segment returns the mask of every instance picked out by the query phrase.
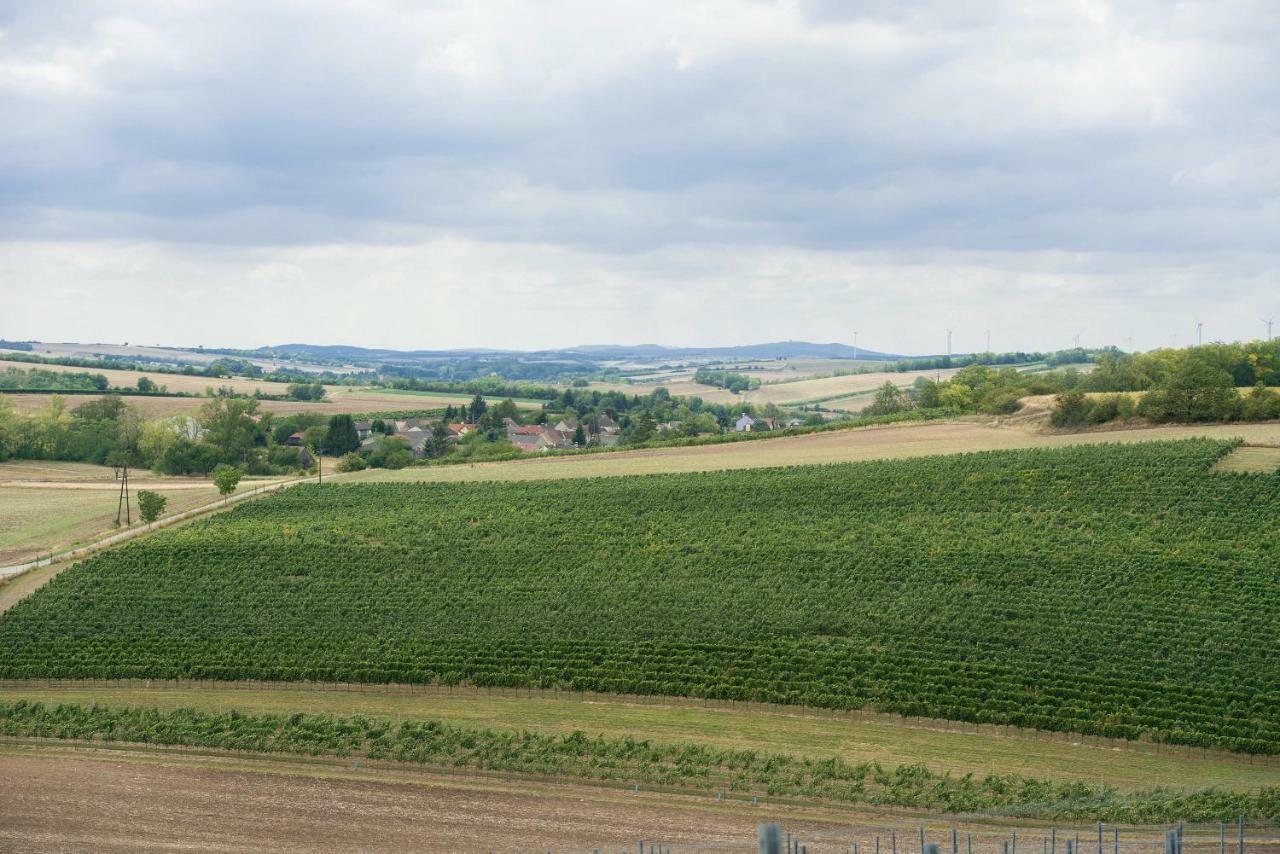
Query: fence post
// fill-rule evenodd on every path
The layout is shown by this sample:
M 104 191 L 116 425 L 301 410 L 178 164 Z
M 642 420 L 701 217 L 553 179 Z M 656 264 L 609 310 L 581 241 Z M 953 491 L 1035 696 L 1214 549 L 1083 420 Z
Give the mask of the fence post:
M 1097 835 L 1097 854 L 1102 854 L 1103 838 L 1103 824 L 1100 820 L 1096 825 Z
M 951 828 L 951 854 L 959 854 L 958 849 L 958 839 L 956 827 Z
M 1219 823 L 1219 854 L 1225 854 L 1225 824 L 1222 822 Z
M 1244 823 L 1244 817 L 1242 815 L 1238 817 L 1238 854 L 1245 854 L 1246 846 L 1245 846 Z
M 1051 827 L 1050 846 L 1050 854 L 1056 854 L 1056 827 Z
M 1119 854 L 1120 847 L 1119 844 L 1119 830 L 1117 826 L 1113 828 L 1113 854 Z
M 919 831 L 919 850 L 920 854 L 930 854 L 926 851 L 925 832 L 923 826 L 920 826 Z

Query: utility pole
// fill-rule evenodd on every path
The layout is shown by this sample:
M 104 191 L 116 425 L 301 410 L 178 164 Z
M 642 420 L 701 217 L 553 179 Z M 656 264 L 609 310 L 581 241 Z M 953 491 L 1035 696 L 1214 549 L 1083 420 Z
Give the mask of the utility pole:
M 1267 336 L 1266 340 L 1271 341 L 1273 337 L 1273 331 L 1274 317 L 1269 319 L 1263 319 L 1263 323 L 1267 326 Z
M 128 478 L 128 465 L 126 464 L 117 468 L 116 474 L 121 483 L 121 488 L 118 501 L 117 514 L 114 525 L 119 526 L 122 509 L 126 518 L 126 526 L 131 525 L 130 499 L 129 495 Z

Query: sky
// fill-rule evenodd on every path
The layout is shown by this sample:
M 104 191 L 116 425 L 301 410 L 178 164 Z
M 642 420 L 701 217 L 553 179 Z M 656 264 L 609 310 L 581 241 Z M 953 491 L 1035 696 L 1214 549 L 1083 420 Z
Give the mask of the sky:
M 484 347 L 531 349 L 601 343 L 719 345 L 780 340 L 839 341 L 897 353 L 940 353 L 952 328 L 955 350 L 1007 350 L 1112 345 L 1146 348 L 1193 343 L 1199 321 L 1206 341 L 1261 338 L 1280 305 L 1280 4 L 1271 0 L 1038 0 L 1034 2 L 653 0 L 644 3 L 261 0 L 0 0 L 0 338 L 246 347 L 299 341 L 410 348 Z

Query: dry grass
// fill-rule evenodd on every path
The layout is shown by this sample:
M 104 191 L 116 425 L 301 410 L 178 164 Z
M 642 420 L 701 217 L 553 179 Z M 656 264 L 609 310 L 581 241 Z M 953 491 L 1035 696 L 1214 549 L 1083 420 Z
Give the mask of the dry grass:
M 86 542 L 113 530 L 118 498 L 115 488 L 87 488 L 83 484 L 61 487 L 33 487 L 9 485 L 0 486 L 0 566 L 29 561 L 37 553 L 63 550 Z M 164 494 L 168 500 L 166 513 L 178 512 L 210 503 L 218 498 L 217 489 L 207 484 L 199 487 L 175 488 L 166 484 Z M 140 524 L 137 513 L 136 492 L 137 488 L 154 488 L 143 483 L 131 484 L 134 494 L 133 515 L 134 525 Z
M 1280 446 L 1244 446 L 1235 450 L 1217 464 L 1214 471 L 1236 473 L 1269 474 L 1280 471 Z
M 1114 442 L 1124 443 L 1197 437 L 1230 438 L 1239 437 L 1252 444 L 1280 444 L 1280 423 L 1156 427 L 1142 429 L 1055 435 L 1043 434 L 1027 429 L 966 421 L 948 421 L 923 424 L 904 424 L 726 444 L 616 452 L 564 457 L 537 457 L 506 462 L 411 468 L 396 471 L 370 470 L 351 476 L 356 481 L 405 481 L 535 480 L 574 477 L 597 477 L 814 464 L 918 457 L 953 453 L 1047 447 Z
M 0 464 L 0 566 L 26 562 L 38 552 L 60 551 L 88 542 L 116 530 L 114 524 L 119 488 L 113 467 L 84 463 L 53 461 L 12 461 Z M 166 515 L 184 511 L 215 501 L 219 497 L 216 488 L 206 478 L 158 476 L 139 469 L 130 476 L 134 524 L 138 523 L 136 493 L 143 489 L 163 492 L 167 499 Z M 264 483 L 273 482 L 281 478 L 245 478 L 241 483 L 241 490 Z

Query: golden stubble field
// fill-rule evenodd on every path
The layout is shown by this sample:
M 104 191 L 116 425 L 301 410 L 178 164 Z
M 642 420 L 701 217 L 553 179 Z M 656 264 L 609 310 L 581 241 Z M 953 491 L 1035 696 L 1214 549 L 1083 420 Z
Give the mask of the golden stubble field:
M 284 415 L 307 412 L 326 415 L 436 409 L 468 403 L 473 395 L 424 392 L 404 392 L 382 389 L 340 386 L 328 386 L 325 401 L 259 401 L 259 411 Z M 125 400 L 147 418 L 161 418 L 177 415 L 197 415 L 208 398 L 194 397 L 126 396 Z M 18 413 L 29 416 L 37 414 L 48 405 L 51 394 L 6 393 Z M 100 399 L 102 395 L 77 395 L 64 395 L 68 412 L 90 401 Z M 536 409 L 542 404 L 534 401 L 515 401 L 521 409 Z M 489 403 L 500 402 L 501 398 L 489 397 Z
M 1062 434 L 1043 433 L 1029 427 L 963 420 L 953 420 L 916 424 L 901 424 L 732 443 L 556 457 L 536 457 L 506 462 L 409 468 L 396 471 L 369 470 L 350 476 L 357 481 L 405 481 L 533 480 L 559 478 L 623 476 L 908 458 L 957 453 L 1107 443 L 1124 443 L 1204 437 L 1239 438 L 1256 445 L 1280 444 L 1280 422 L 1254 424 L 1149 427 L 1138 429 Z

